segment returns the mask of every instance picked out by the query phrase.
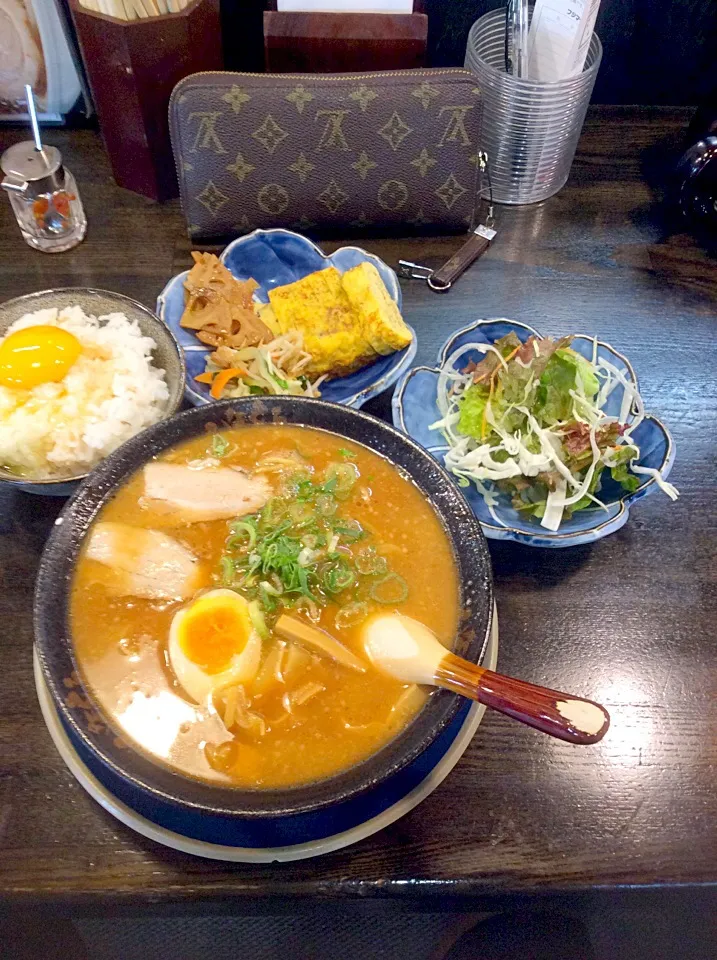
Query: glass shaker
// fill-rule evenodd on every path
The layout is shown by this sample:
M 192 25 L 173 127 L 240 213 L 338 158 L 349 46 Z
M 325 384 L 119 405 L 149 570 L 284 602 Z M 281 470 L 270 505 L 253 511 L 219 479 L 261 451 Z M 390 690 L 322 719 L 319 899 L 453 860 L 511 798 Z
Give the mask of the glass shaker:
M 0 158 L 0 166 L 5 175 L 0 184 L 7 192 L 20 229 L 26 242 L 37 250 L 49 253 L 66 251 L 80 243 L 85 235 L 87 222 L 75 180 L 70 171 L 63 166 L 60 151 L 52 146 L 43 146 L 38 150 L 34 142 L 26 141 L 11 146 Z

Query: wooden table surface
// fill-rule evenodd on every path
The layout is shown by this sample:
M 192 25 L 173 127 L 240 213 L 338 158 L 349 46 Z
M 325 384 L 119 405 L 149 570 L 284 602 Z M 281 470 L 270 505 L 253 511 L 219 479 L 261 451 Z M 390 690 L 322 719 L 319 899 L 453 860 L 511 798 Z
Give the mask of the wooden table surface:
M 597 108 L 589 116 L 570 181 L 557 197 L 534 207 L 500 210 L 500 233 L 488 254 L 446 295 L 433 294 L 422 282 L 403 281 L 405 316 L 419 334 L 418 362 L 430 362 L 447 333 L 478 317 L 506 316 L 524 321 L 553 336 L 580 331 L 599 335 L 632 358 L 647 406 L 671 427 L 678 456 L 672 477 L 682 494 L 675 505 L 658 492 L 638 504 L 625 528 L 594 545 L 553 552 L 491 542 L 501 634 L 498 666 L 506 672 L 600 699 L 612 713 L 612 728 L 601 745 L 571 748 L 496 715 L 487 716 L 462 761 L 431 797 L 397 824 L 356 846 L 315 861 L 269 866 L 224 865 L 171 852 L 125 829 L 87 796 L 63 765 L 44 727 L 33 687 L 31 606 L 34 577 L 43 543 L 60 504 L 51 499 L 0 492 L 0 902 L 7 906 L 92 910 L 173 906 L 181 910 L 272 909 L 324 901 L 409 903 L 432 909 L 447 903 L 493 903 L 521 895 L 689 886 L 693 897 L 717 881 L 717 474 L 715 458 L 717 267 L 696 242 L 663 226 L 658 202 L 660 169 L 675 150 L 690 114 L 678 109 Z M 178 202 L 159 207 L 114 186 L 96 133 L 51 131 L 46 138 L 59 146 L 79 183 L 89 219 L 87 241 L 69 253 L 48 257 L 23 244 L 6 201 L 0 202 L 0 291 L 3 299 L 52 286 L 89 285 L 120 291 L 151 305 L 167 278 L 189 265 L 189 250 Z M 393 265 L 401 257 L 439 265 L 459 244 L 456 238 L 365 241 L 363 245 Z M 388 397 L 373 401 L 371 411 L 388 415 Z M 0 131 L 2 148 L 24 134 Z

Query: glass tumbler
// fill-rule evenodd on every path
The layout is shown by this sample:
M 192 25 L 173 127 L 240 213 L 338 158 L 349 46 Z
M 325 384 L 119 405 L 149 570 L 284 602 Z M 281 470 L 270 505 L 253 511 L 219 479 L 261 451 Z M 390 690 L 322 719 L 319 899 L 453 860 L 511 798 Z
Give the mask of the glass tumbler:
M 23 237 L 28 244 L 38 250 L 48 253 L 62 252 L 76 246 L 85 237 L 87 222 L 76 182 L 70 171 L 63 166 L 61 154 L 55 147 L 45 146 L 39 151 L 31 141 L 11 146 L 0 158 L 0 167 L 5 175 L 0 184 L 7 193 Z
M 494 200 L 505 204 L 527 204 L 544 200 L 559 191 L 567 180 L 602 56 L 602 46 L 597 34 L 593 32 L 583 71 L 577 76 L 551 83 L 532 81 L 505 73 L 505 7 L 484 14 L 473 24 L 468 37 L 465 66 L 477 76 L 484 97 L 482 139 L 482 148 L 487 152 Z M 487 180 L 482 194 L 487 197 Z

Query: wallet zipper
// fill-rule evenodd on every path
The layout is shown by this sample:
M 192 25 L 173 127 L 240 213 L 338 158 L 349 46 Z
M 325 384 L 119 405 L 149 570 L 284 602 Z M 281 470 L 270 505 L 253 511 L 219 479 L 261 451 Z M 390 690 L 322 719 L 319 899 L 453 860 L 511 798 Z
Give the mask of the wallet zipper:
M 179 81 L 170 95 L 169 105 L 171 109 L 177 90 L 184 81 L 198 77 L 211 76 L 225 76 L 230 75 L 257 78 L 271 78 L 280 76 L 291 80 L 302 79 L 310 79 L 322 76 L 322 82 L 330 81 L 365 80 L 373 77 L 379 78 L 428 75 L 433 76 L 459 73 L 474 76 L 477 82 L 478 78 L 470 71 L 462 67 L 430 69 L 415 70 L 372 72 L 364 74 L 324 74 L 290 73 L 274 74 L 255 72 L 233 71 L 198 71 Z

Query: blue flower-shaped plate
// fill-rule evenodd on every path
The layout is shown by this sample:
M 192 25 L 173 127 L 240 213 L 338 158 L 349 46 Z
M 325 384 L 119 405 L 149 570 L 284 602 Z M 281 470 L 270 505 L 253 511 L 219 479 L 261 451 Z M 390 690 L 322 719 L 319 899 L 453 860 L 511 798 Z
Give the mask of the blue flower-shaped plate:
M 658 488 L 655 480 L 647 475 L 644 482 L 634 493 L 627 493 L 609 477 L 604 480 L 599 495 L 608 509 L 598 507 L 581 510 L 562 522 L 558 531 L 552 532 L 542 528 L 537 520 L 523 518 L 511 505 L 509 497 L 499 493 L 499 504 L 493 508 L 500 523 L 492 516 L 483 498 L 473 484 L 462 489 L 488 538 L 515 541 L 526 545 L 555 548 L 591 543 L 617 530 L 626 523 L 632 504 Z M 412 369 L 398 384 L 393 397 L 393 420 L 395 425 L 423 446 L 442 463 L 448 448 L 440 431 L 430 429 L 430 425 L 442 417 L 436 404 L 438 369 L 422 366 Z M 475 342 L 492 343 L 513 331 L 524 343 L 530 335 L 541 336 L 535 329 L 516 321 L 498 319 L 477 321 L 458 331 L 447 340 L 438 355 L 438 367 L 443 367 L 450 356 L 462 346 Z M 639 465 L 659 469 L 666 478 L 674 462 L 674 443 L 666 427 L 655 417 L 647 415 L 632 434 L 641 451 Z M 610 362 L 637 386 L 637 378 L 628 360 L 609 345 L 597 340 L 597 355 Z M 618 416 L 625 388 L 617 386 L 607 399 L 604 409 L 609 416 Z M 588 359 L 592 359 L 594 338 L 578 334 L 570 346 Z M 483 356 L 477 351 L 468 351 L 460 357 L 461 367 Z
M 263 303 L 268 302 L 268 290 L 293 282 L 311 273 L 333 265 L 341 273 L 365 261 L 372 263 L 377 269 L 390 295 L 400 310 L 402 305 L 401 291 L 395 272 L 380 259 L 355 246 L 342 247 L 329 256 L 305 236 L 283 229 L 258 230 L 234 240 L 222 252 L 220 260 L 238 280 L 254 279 L 259 285 L 254 297 Z M 411 366 L 417 347 L 415 331 L 411 328 L 412 342 L 404 350 L 379 358 L 371 364 L 350 375 L 325 382 L 320 388 L 322 399 L 356 408 L 393 385 Z M 199 405 L 212 402 L 208 385 L 197 383 L 193 378 L 205 370 L 207 356 L 212 350 L 199 342 L 192 332 L 181 327 L 180 322 L 184 307 L 184 284 L 188 270 L 171 278 L 157 299 L 157 313 L 169 327 L 182 348 L 186 366 L 185 398 L 192 404 Z

